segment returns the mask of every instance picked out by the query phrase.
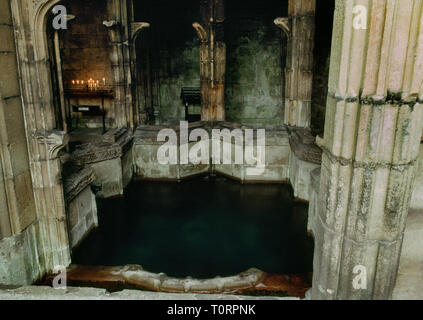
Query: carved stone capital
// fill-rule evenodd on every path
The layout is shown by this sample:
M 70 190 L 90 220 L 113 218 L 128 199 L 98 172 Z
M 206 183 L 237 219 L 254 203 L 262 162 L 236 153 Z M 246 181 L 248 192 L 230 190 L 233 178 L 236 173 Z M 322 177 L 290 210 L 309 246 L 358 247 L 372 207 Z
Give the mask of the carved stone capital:
M 65 17 L 67 22 L 74 20 L 76 17 L 75 15 L 67 14 Z
M 40 132 L 40 131 L 36 132 L 34 137 L 39 145 L 44 145 L 46 149 L 45 160 L 50 160 L 57 159 L 60 151 L 62 149 L 66 146 L 69 140 L 69 136 L 63 131 L 53 130 L 51 131 Z
M 274 20 L 274 24 L 284 31 L 284 32 L 289 39 L 291 31 L 290 29 L 289 22 L 289 18 L 285 17 L 279 17 Z
M 132 22 L 131 25 L 131 40 L 134 41 L 135 41 L 138 35 L 144 28 L 148 28 L 150 27 L 150 23 L 144 22 Z
M 208 34 L 207 32 L 201 24 L 197 22 L 196 22 L 192 24 L 192 25 L 196 31 L 200 39 L 203 43 L 208 41 Z
M 118 27 L 120 25 L 118 21 L 114 20 L 109 20 L 111 21 L 103 21 L 103 25 L 107 28 L 111 28 Z

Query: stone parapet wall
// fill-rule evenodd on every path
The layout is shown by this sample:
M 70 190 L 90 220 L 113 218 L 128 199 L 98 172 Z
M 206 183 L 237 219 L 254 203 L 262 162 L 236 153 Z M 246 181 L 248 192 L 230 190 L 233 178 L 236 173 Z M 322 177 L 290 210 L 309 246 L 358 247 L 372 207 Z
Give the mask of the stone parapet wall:
M 157 141 L 157 137 L 160 130 L 166 128 L 162 127 L 149 127 L 144 126 L 139 127 L 135 135 L 134 152 L 135 174 L 136 178 L 151 180 L 180 180 L 192 176 L 205 173 L 219 173 L 243 182 L 288 182 L 288 167 L 290 150 L 287 130 L 283 127 L 266 129 L 266 165 L 263 172 L 260 175 L 252 176 L 246 176 L 246 169 L 252 167 L 246 164 L 211 164 L 213 163 L 196 165 L 190 164 L 164 165 L 160 165 L 157 158 L 157 154 L 158 150 L 163 143 Z M 210 139 L 212 139 L 212 129 L 227 129 L 231 131 L 235 129 L 250 129 L 241 125 L 231 123 L 223 122 L 218 123 L 214 126 L 202 122 L 190 124 L 189 132 L 198 128 L 205 129 L 209 134 Z M 188 151 L 197 143 L 195 142 L 188 142 Z M 232 153 L 233 155 L 236 144 L 232 138 Z M 179 137 L 179 127 L 171 127 L 177 134 Z M 210 156 L 212 153 L 212 143 L 210 143 Z M 233 156 L 233 163 L 235 163 L 235 156 Z M 180 148 L 180 142 L 178 142 L 178 148 Z
M 94 194 L 91 190 L 90 186 L 88 186 L 79 193 L 77 197 L 72 200 L 68 205 L 68 210 L 67 214 L 68 218 L 68 232 L 70 243 L 71 248 L 76 248 L 90 232 L 94 228 L 98 227 L 97 206 Z
M 72 154 L 72 160 L 83 166 L 91 168 L 94 172 L 95 176 L 93 183 L 99 190 L 95 196 L 105 198 L 123 195 L 124 188 L 128 185 L 132 178 L 133 172 L 132 152 L 133 142 L 133 137 L 131 133 L 125 129 L 112 129 L 103 135 L 101 140 L 91 143 L 84 144 L 78 147 L 76 151 Z
M 71 248 L 75 248 L 90 232 L 94 228 L 98 227 L 97 206 L 94 194 L 91 189 L 91 185 L 95 179 L 95 175 L 93 169 L 89 167 L 74 173 L 65 179 L 64 189 L 67 206 L 67 211 L 68 235 Z
M 289 167 L 289 178 L 294 190 L 294 195 L 298 200 L 310 201 L 311 183 L 311 172 L 321 167 L 322 151 L 315 143 L 315 139 L 307 129 L 292 129 L 291 127 L 290 132 L 291 132 L 289 140 L 291 149 Z

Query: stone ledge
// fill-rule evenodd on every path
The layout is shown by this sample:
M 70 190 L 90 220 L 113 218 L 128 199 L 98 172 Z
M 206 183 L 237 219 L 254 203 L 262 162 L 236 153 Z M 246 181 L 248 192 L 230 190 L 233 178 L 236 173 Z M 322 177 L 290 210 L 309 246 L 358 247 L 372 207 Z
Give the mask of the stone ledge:
M 264 182 L 287 182 L 288 178 L 288 170 L 290 149 L 289 148 L 289 138 L 287 129 L 283 126 L 266 129 L 266 168 L 259 176 L 247 176 L 245 172 L 251 166 L 245 165 L 237 165 L 233 164 L 225 165 L 215 165 L 210 163 L 205 165 L 159 165 L 157 161 L 157 150 L 164 142 L 157 142 L 157 133 L 166 127 L 160 126 L 139 126 L 135 134 L 134 151 L 134 157 L 137 176 L 142 179 L 155 180 L 165 180 L 178 181 L 186 177 L 193 176 L 207 172 L 218 172 L 244 182 L 255 182 L 259 183 Z M 230 130 L 237 129 L 253 129 L 236 123 L 221 122 L 211 123 L 196 122 L 188 125 L 188 132 L 199 127 L 207 131 L 210 138 L 213 129 L 226 129 Z M 174 130 L 177 135 L 180 130 L 179 126 L 174 126 L 168 128 Z M 197 142 L 189 142 L 188 148 L 192 147 Z M 235 144 L 232 141 L 232 150 Z M 181 146 L 179 140 L 177 145 Z
M 80 171 L 73 174 L 65 179 L 64 186 L 65 198 L 68 204 L 70 202 L 74 199 L 88 186 L 95 181 L 95 175 L 93 169 L 88 167 L 83 169 Z
M 256 269 L 252 269 L 234 276 L 224 277 L 218 277 L 207 279 L 194 279 L 190 277 L 182 279 L 170 277 L 162 273 L 161 274 L 144 271 L 142 267 L 138 265 L 117 266 L 113 267 L 73 265 L 67 269 L 67 285 L 75 287 L 93 287 L 105 289 L 111 292 L 121 291 L 126 289 L 146 291 L 161 293 L 194 294 L 223 294 L 257 296 L 268 296 L 295 297 L 304 298 L 307 291 L 311 286 L 311 274 L 307 273 L 303 274 L 286 274 L 282 275 L 266 273 Z M 55 275 L 50 273 L 43 281 L 37 284 L 47 286 L 52 286 Z
M 101 141 L 98 141 L 80 145 L 72 155 L 72 159 L 77 162 L 83 164 L 90 164 L 114 159 L 122 157 L 127 152 L 131 149 L 133 140 L 133 135 L 129 133 L 126 129 L 112 129 L 102 136 Z
M 289 144 L 288 137 L 289 139 L 288 131 L 285 126 L 266 128 L 256 128 L 235 123 L 223 122 L 210 123 L 204 122 L 196 122 L 194 123 L 189 123 L 188 129 L 188 133 L 196 129 L 203 129 L 207 131 L 211 139 L 212 135 L 212 130 L 215 129 L 222 130 L 227 129 L 231 131 L 237 129 L 244 130 L 248 130 L 266 129 L 266 146 L 288 146 Z M 136 129 L 135 138 L 135 145 L 162 145 L 163 142 L 157 142 L 157 136 L 160 131 L 164 129 L 170 129 L 175 131 L 178 136 L 178 144 L 180 143 L 179 139 L 180 127 L 179 125 L 169 126 L 147 126 L 140 126 Z M 256 135 L 254 135 L 254 141 L 256 141 Z
M 187 301 L 204 300 L 228 300 L 237 301 L 276 300 L 300 300 L 299 298 L 283 297 L 256 297 L 218 294 L 178 294 L 164 293 L 146 292 L 134 290 L 124 290 L 120 292 L 112 293 L 108 293 L 105 289 L 87 288 L 68 287 L 67 289 L 56 289 L 49 287 L 31 286 L 14 289 L 8 289 L 0 290 L 0 300 L 156 300 L 160 301 L 173 300 Z
M 305 129 L 301 129 L 295 128 L 296 129 L 289 128 L 290 135 L 289 142 L 292 151 L 298 159 L 316 164 L 321 164 L 322 158 L 322 151 L 315 143 L 315 137 L 312 136 L 309 130 Z
M 255 269 L 251 269 L 234 277 L 218 278 L 205 280 L 187 279 L 179 279 L 168 277 L 164 274 L 157 274 L 145 271 L 139 266 L 128 266 L 112 272 L 113 275 L 122 277 L 127 282 L 143 287 L 148 290 L 175 293 L 208 293 L 210 294 L 223 292 L 228 293 L 235 292 L 242 289 L 248 289 L 260 283 L 265 275 L 262 271 Z

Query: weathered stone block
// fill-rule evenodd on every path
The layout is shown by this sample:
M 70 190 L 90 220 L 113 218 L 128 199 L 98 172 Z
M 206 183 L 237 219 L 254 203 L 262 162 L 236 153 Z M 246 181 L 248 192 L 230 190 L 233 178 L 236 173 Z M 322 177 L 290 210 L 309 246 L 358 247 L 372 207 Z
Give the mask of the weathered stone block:
M 311 200 L 310 199 L 311 177 L 311 172 L 316 169 L 321 167 L 320 165 L 306 161 L 300 159 L 296 157 L 295 153 L 291 152 L 290 157 L 289 173 L 290 179 L 291 184 L 294 190 L 294 196 L 299 199 L 307 201 Z
M 2 24 L 6 24 L 11 25 L 12 23 L 11 13 L 10 8 L 9 1 L 7 0 L 1 0 L 0 3 L 0 23 Z
M 412 197 L 411 202 L 410 209 L 417 210 L 423 210 L 423 144 L 421 144 L 420 147 L 420 152 L 417 164 L 416 165 L 416 170 L 417 170 L 414 184 Z
M 18 76 L 18 73 L 16 57 L 14 53 L 6 53 L 2 52 L 4 53 L 0 53 L 0 69 L 2 72 L 0 75 L 0 86 L 2 89 L 2 97 L 4 98 L 13 97 L 19 95 L 20 91 Z

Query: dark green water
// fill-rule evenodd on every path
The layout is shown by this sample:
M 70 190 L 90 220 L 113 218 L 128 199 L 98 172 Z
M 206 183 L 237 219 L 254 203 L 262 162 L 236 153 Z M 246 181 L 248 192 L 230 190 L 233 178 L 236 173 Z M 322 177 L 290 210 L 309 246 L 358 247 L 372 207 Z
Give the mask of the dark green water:
M 164 272 L 169 276 L 178 277 L 211 278 L 217 276 L 235 275 L 252 267 L 271 273 L 286 274 L 312 272 L 313 241 L 306 235 L 307 205 L 294 202 L 291 187 L 287 185 L 246 185 L 221 177 L 202 177 L 180 183 L 133 182 L 126 191 L 124 198 L 103 200 L 99 204 L 99 217 L 100 227 L 90 235 L 74 253 L 73 263 L 87 265 L 119 266 L 130 264 L 140 264 L 147 270 L 153 272 Z

